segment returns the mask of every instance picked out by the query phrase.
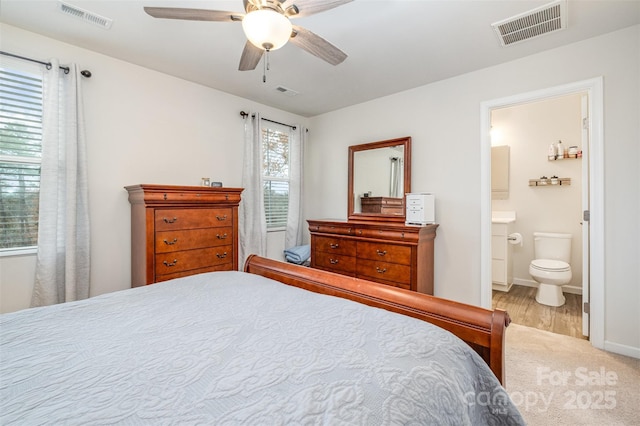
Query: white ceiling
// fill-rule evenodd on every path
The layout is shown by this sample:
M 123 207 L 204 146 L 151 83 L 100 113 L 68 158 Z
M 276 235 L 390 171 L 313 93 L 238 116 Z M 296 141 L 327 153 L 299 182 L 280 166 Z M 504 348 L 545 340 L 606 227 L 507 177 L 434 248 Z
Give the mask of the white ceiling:
M 640 0 L 568 0 L 568 29 L 506 47 L 500 46 L 491 24 L 548 3 L 548 1 L 510 0 L 491 1 L 487 0 L 358 0 L 312 16 L 295 19 L 294 24 L 305 27 L 331 42 L 349 55 L 339 66 L 332 66 L 289 43 L 279 50 L 271 52 L 267 83 L 262 82 L 263 69 L 262 62 L 252 71 L 238 72 L 238 64 L 245 40 L 240 23 L 203 22 L 154 19 L 143 12 L 143 6 L 188 7 L 243 12 L 242 0 L 209 1 L 201 0 L 64 0 L 69 4 L 112 19 L 112 27 L 107 30 L 59 12 L 57 0 L 0 0 L 0 21 L 71 44 L 304 116 L 312 116 L 501 63 L 640 23 Z M 292 97 L 275 90 L 280 85 L 300 93 Z M 100 69 L 93 69 L 95 78 L 100 78 Z M 553 63 L 540 65 L 553 68 Z

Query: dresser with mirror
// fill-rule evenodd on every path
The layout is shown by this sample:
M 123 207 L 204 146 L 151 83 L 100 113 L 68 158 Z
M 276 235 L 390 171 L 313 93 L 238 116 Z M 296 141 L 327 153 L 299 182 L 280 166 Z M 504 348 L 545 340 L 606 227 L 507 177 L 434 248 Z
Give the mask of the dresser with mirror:
M 434 241 L 438 224 L 430 224 L 421 226 L 405 224 L 405 194 L 411 192 L 411 137 L 393 139 L 350 146 L 348 154 L 348 204 L 347 220 L 308 220 L 311 237 L 311 267 L 378 282 L 427 294 L 434 294 Z

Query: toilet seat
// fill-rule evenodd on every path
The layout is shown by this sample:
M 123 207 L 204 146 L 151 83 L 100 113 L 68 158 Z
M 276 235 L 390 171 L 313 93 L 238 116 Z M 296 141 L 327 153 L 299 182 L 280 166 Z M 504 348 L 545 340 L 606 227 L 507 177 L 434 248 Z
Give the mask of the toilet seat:
M 548 272 L 563 272 L 570 271 L 571 269 L 569 264 L 565 262 L 559 260 L 545 259 L 536 259 L 531 262 L 531 267 L 538 270 Z

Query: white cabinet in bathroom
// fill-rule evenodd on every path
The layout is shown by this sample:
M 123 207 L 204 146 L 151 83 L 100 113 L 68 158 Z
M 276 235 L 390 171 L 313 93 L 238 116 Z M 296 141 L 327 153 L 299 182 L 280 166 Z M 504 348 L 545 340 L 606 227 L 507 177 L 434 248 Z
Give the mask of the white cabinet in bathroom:
M 513 271 L 511 253 L 512 247 L 508 241 L 508 237 L 512 232 L 512 221 L 492 221 L 492 235 L 491 242 L 492 264 L 492 289 L 508 292 L 513 284 Z

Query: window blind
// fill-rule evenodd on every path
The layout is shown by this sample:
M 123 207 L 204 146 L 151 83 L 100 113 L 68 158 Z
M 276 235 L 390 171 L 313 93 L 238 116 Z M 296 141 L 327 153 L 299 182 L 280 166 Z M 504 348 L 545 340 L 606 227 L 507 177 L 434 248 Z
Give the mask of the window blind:
M 288 132 L 283 131 L 269 127 L 262 128 L 263 144 L 263 168 L 264 201 L 265 215 L 268 229 L 286 227 L 288 214 L 289 192 L 289 136 Z
M 38 213 L 42 132 L 42 80 L 39 76 L 14 70 L 0 68 L 0 249 L 24 248 L 37 245 Z
M 280 227 L 286 226 L 287 222 L 289 197 L 289 181 L 264 180 L 264 195 L 265 215 L 267 223 L 267 228 Z

